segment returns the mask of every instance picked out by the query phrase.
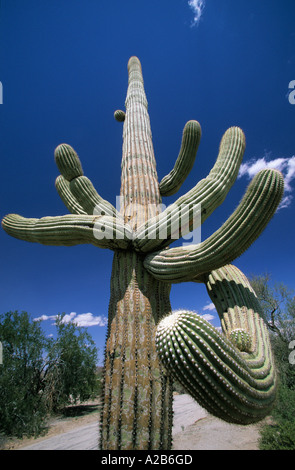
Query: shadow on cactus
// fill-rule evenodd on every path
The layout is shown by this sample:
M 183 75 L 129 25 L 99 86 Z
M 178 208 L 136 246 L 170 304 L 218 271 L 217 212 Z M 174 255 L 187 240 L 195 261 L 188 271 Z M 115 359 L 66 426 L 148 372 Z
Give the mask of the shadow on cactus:
M 55 159 L 61 174 L 56 178 L 56 189 L 71 214 L 60 216 L 27 219 L 15 214 L 7 215 L 1 223 L 5 231 L 16 238 L 48 245 L 72 245 L 90 243 L 99 248 L 110 248 L 114 253 L 104 367 L 100 444 L 100 449 L 170 449 L 172 445 L 173 401 L 172 388 L 173 378 L 179 380 L 190 394 L 213 414 L 227 421 L 245 424 L 259 420 L 269 413 L 275 397 L 276 379 L 267 330 L 261 318 L 257 298 L 246 277 L 231 263 L 247 249 L 262 232 L 275 213 L 283 193 L 283 177 L 278 171 L 266 169 L 260 172 L 254 177 L 236 210 L 220 228 L 206 240 L 194 245 L 170 248 L 180 224 L 182 237 L 192 231 L 198 222 L 203 223 L 224 200 L 238 174 L 245 147 L 245 136 L 239 127 L 229 128 L 223 136 L 216 161 L 209 174 L 162 212 L 162 197 L 174 194 L 179 190 L 193 166 L 201 136 L 201 129 L 198 121 L 189 121 L 184 127 L 180 150 L 173 169 L 158 183 L 149 117 L 140 61 L 132 56 L 128 63 L 128 87 L 125 105 L 126 111 L 116 110 L 114 116 L 118 122 L 124 123 L 123 137 L 121 188 L 121 206 L 118 210 L 100 196 L 88 178 L 84 174 L 78 155 L 70 145 L 60 144 L 55 151 Z M 221 319 L 223 335 L 193 312 L 172 312 L 169 297 L 171 284 L 187 281 L 204 283 Z M 201 215 L 192 209 L 201 204 Z

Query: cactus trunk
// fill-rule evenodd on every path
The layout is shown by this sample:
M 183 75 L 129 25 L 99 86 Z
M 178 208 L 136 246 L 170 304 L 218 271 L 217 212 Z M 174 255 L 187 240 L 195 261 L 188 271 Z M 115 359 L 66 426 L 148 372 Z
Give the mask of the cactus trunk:
M 101 425 L 101 449 L 169 449 L 171 444 L 172 414 L 172 389 L 171 384 L 158 360 L 155 344 L 155 327 L 161 317 L 168 314 L 171 310 L 169 297 L 170 285 L 159 282 L 147 272 L 143 265 L 143 257 L 133 251 L 115 252 L 111 282 L 111 296 L 109 310 L 109 325 L 105 355 L 103 402 Z M 124 220 L 133 230 L 158 213 L 161 201 L 149 119 L 140 62 L 133 56 L 128 62 L 129 82 L 126 100 L 126 114 L 124 119 L 121 188 L 121 214 Z
M 123 251 L 115 253 L 111 281 L 111 296 L 109 308 L 109 323 L 105 356 L 104 383 L 102 400 L 103 404 L 101 419 L 101 448 L 125 450 L 136 449 L 169 449 L 171 445 L 172 413 L 172 383 L 163 370 L 163 366 L 159 363 L 155 346 L 155 326 L 163 315 L 167 315 L 171 309 L 169 300 L 170 286 L 160 282 L 147 273 L 139 256 L 135 252 Z

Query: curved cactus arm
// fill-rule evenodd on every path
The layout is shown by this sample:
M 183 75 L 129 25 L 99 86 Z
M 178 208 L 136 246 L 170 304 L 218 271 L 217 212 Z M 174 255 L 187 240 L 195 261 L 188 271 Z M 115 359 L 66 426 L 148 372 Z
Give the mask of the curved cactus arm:
M 276 376 L 267 329 L 256 309 L 256 298 L 253 306 L 250 292 L 243 284 L 238 287 L 240 303 L 235 306 L 236 312 L 242 310 L 251 316 L 256 330 L 252 336 L 253 342 L 251 352 L 241 352 L 233 342 L 224 336 L 208 322 L 194 312 L 179 311 L 172 314 L 161 321 L 157 327 L 156 340 L 156 345 L 159 356 L 166 368 L 173 378 L 180 382 L 186 390 L 198 403 L 212 414 L 225 421 L 237 424 L 248 424 L 259 421 L 269 414 L 273 406 L 276 395 Z
M 85 176 L 80 176 L 70 181 L 70 188 L 71 192 L 78 202 L 84 209 L 88 214 L 101 215 L 106 215 L 112 217 L 121 217 L 119 213 L 112 204 L 107 201 L 100 196 L 95 189 L 91 181 Z
M 175 194 L 179 189 L 192 169 L 200 141 L 201 135 L 201 129 L 200 124 L 196 121 L 192 120 L 187 122 L 184 128 L 183 133 L 180 151 L 174 166 L 170 173 L 163 178 L 160 183 L 160 194 L 163 196 L 169 196 Z
M 139 227 L 135 236 L 134 247 L 139 251 L 143 252 L 154 251 L 170 244 L 175 239 L 185 235 L 197 227 L 197 220 L 201 219 L 202 224 L 224 200 L 228 192 L 236 179 L 243 156 L 245 147 L 245 137 L 243 131 L 237 127 L 232 127 L 227 130 L 221 140 L 218 157 L 215 164 L 207 177 L 203 179 L 191 190 L 180 198 L 161 213 L 155 217 L 147 221 L 143 226 Z M 193 210 L 201 203 L 201 218 L 198 211 Z M 185 227 L 182 222 L 182 220 L 186 220 Z M 165 233 L 165 237 L 161 237 L 161 233 Z
M 158 325 L 156 340 L 158 352 L 167 368 L 197 401 L 211 413 L 224 420 L 239 424 L 247 424 L 260 420 L 270 413 L 276 394 L 276 375 L 267 327 L 261 316 L 261 308 L 257 297 L 246 276 L 236 266 L 228 265 L 205 275 L 205 283 L 210 297 L 215 305 L 220 318 L 224 335 L 222 335 L 210 324 L 193 312 L 177 312 L 167 317 Z
M 90 243 L 101 248 L 118 249 L 128 249 L 130 245 L 132 237 L 132 232 L 130 228 L 119 220 L 111 217 L 105 216 L 100 217 L 87 215 L 69 215 L 53 217 L 33 218 L 25 218 L 15 214 L 8 214 L 2 221 L 2 226 L 7 233 L 12 236 L 19 239 L 31 242 L 35 242 L 46 245 L 56 245 L 69 246 Z
M 80 214 L 82 213 L 94 215 L 103 215 L 120 217 L 118 213 L 111 203 L 105 200 L 98 194 L 90 180 L 84 175 L 80 160 L 74 149 L 69 144 L 60 144 L 55 150 L 55 160 L 63 178 L 56 180 L 56 188 L 63 201 L 70 211 L 76 213 Z
M 79 203 L 72 193 L 70 189 L 70 183 L 64 176 L 60 175 L 56 178 L 55 185 L 55 186 L 60 197 L 65 205 L 72 214 L 82 214 L 87 215 L 87 213 Z
M 255 175 L 238 207 L 223 225 L 213 234 L 200 244 L 174 248 L 147 255 L 144 264 L 146 268 L 153 276 L 162 281 L 175 282 L 192 281 L 203 273 L 211 271 L 231 262 L 238 257 L 258 238 L 273 216 L 281 200 L 284 189 L 284 180 L 282 175 L 278 170 L 267 169 L 261 171 Z

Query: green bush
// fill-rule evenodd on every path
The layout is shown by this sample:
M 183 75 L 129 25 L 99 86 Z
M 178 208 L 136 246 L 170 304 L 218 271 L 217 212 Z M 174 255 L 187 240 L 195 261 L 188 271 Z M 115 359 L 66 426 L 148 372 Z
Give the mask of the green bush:
M 259 446 L 261 450 L 295 450 L 295 390 L 289 388 L 285 385 L 281 385 L 278 392 L 278 396 L 276 405 L 272 415 L 275 424 L 265 426 L 262 430 Z
M 277 402 L 275 408 L 273 412 L 273 416 L 276 422 L 283 422 L 285 421 L 290 422 L 295 421 L 295 390 L 289 388 L 285 385 L 281 385 L 278 392 Z
M 295 421 L 290 422 L 286 421 L 270 426 L 266 426 L 261 432 L 260 447 L 261 450 L 295 450 Z
M 59 410 L 73 402 L 87 400 L 96 394 L 98 387 L 98 383 L 96 371 L 97 350 L 92 339 L 85 329 L 63 321 L 64 315 L 56 318 L 57 339 L 47 338 L 40 325 L 40 321 L 35 321 L 31 319 L 27 312 L 20 313 L 16 311 L 0 315 L 0 339 L 3 346 L 3 362 L 0 366 L 0 437 L 7 436 L 37 436 L 44 430 L 49 413 Z

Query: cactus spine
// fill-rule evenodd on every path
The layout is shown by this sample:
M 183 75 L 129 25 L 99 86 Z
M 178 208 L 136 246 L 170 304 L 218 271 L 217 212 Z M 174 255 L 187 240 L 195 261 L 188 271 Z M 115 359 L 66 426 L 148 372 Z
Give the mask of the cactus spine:
M 159 184 L 153 147 L 151 130 L 140 62 L 135 56 L 128 61 L 128 87 L 125 105 L 126 111 L 117 110 L 114 114 L 116 121 L 124 123 L 123 134 L 121 192 L 121 206 L 119 211 L 99 195 L 89 179 L 85 176 L 77 153 L 67 144 L 60 144 L 55 151 L 55 161 L 61 173 L 55 183 L 58 193 L 71 214 L 62 216 L 27 219 L 15 214 L 7 215 L 2 222 L 3 229 L 12 237 L 43 244 L 68 246 L 85 243 L 114 251 L 103 381 L 100 445 L 102 449 L 170 449 L 172 442 L 172 378 L 180 380 L 190 394 L 212 413 L 230 422 L 247 424 L 259 420 L 270 411 L 275 395 L 276 379 L 267 330 L 261 318 L 258 301 L 246 277 L 230 263 L 248 248 L 262 232 L 275 212 L 283 193 L 283 177 L 276 170 L 264 170 L 254 177 L 237 209 L 218 230 L 202 243 L 188 247 L 168 248 L 174 238 L 175 226 L 185 211 L 187 222 L 182 236 L 192 230 L 196 221 L 194 207 L 201 202 L 201 223 L 223 202 L 237 176 L 245 148 L 245 136 L 239 127 L 229 128 L 222 138 L 216 163 L 208 175 L 167 209 L 161 212 L 161 197 L 177 193 L 192 167 L 200 141 L 201 129 L 198 121 L 189 121 L 184 128 L 180 150 L 173 169 Z M 178 312 L 171 314 L 169 295 L 171 283 L 191 281 L 204 283 L 221 319 L 223 335 L 193 312 Z

